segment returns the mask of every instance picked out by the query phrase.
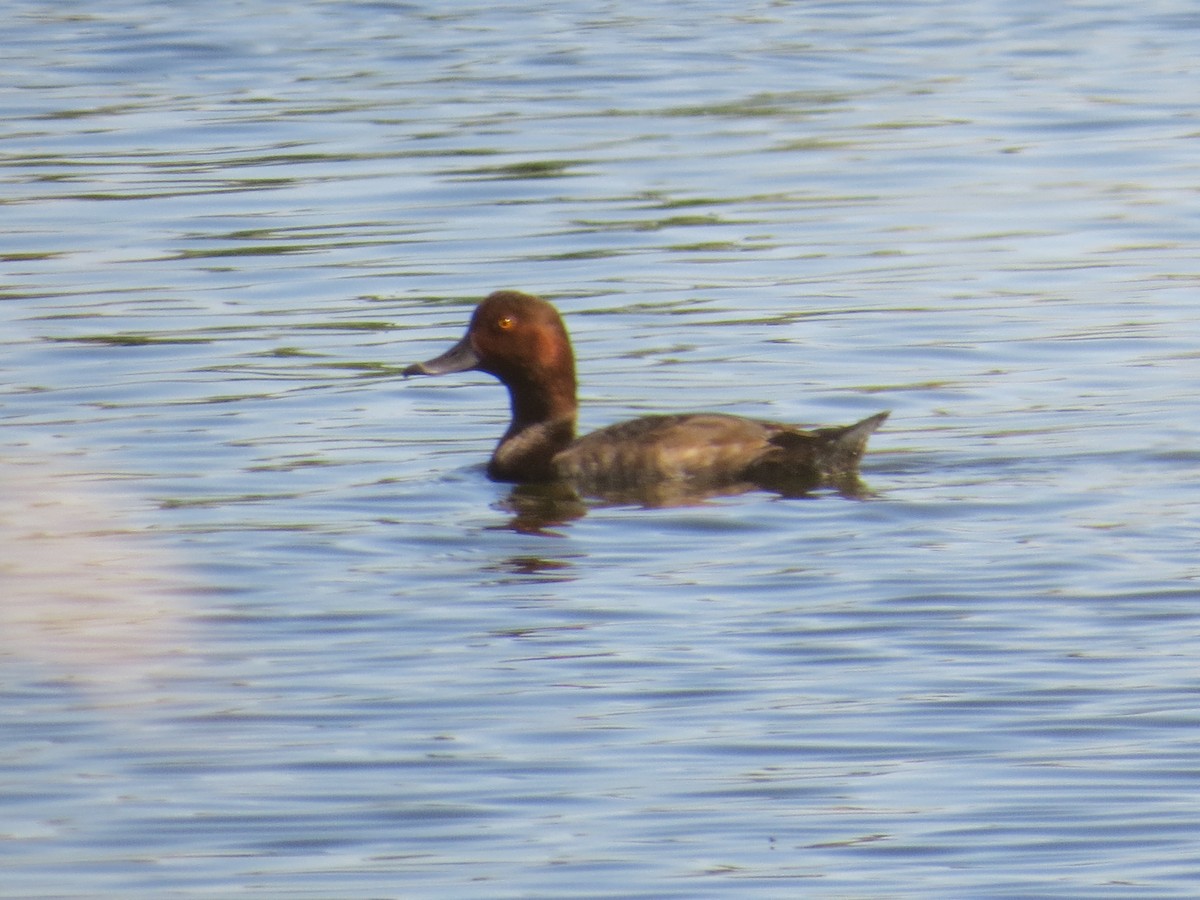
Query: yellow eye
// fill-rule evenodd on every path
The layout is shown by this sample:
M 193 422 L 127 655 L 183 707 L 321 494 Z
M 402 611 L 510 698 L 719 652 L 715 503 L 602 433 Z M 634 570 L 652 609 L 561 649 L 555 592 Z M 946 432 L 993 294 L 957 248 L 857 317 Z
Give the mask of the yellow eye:
M 502 330 L 510 330 L 515 324 L 515 320 L 512 316 L 504 315 L 497 318 L 497 326 Z

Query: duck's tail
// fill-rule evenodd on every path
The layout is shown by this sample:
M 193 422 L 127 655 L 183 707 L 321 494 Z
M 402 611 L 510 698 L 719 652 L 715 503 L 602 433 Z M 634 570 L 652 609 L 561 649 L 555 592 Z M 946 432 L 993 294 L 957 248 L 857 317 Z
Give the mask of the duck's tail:
M 858 467 L 869 438 L 889 416 L 889 412 L 881 412 L 851 425 L 819 428 L 808 431 L 796 429 L 783 429 L 769 439 L 778 452 L 765 455 L 748 475 L 755 483 L 789 496 L 802 496 L 817 488 L 832 487 L 849 496 L 865 496 L 867 492 L 858 477 Z
M 822 438 L 823 451 L 821 465 L 825 475 L 836 476 L 856 469 L 864 453 L 868 439 L 890 415 L 890 411 L 884 411 L 864 419 L 852 425 L 817 429 L 815 433 Z

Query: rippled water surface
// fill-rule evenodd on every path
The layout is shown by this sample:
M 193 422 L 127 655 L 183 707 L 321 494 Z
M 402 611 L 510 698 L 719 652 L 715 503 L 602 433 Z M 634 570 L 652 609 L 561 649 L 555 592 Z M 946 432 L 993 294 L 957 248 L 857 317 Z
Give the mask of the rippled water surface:
M 16 3 L 7 4 L 0 56 L 0 325 L 0 897 L 79 898 L 264 896 L 285 898 L 1194 897 L 1200 889 L 1200 428 L 1195 398 L 1200 366 L 1200 109 L 1196 97 L 1200 17 L 1191 3 L 600 3 Z M 838 423 L 893 409 L 863 465 L 874 498 L 744 496 L 676 508 L 556 508 L 534 517 L 481 471 L 508 414 L 502 389 L 484 375 L 403 381 L 397 369 L 449 346 L 480 296 L 504 286 L 553 298 L 576 338 L 586 429 L 645 411 L 705 408 L 806 423 Z

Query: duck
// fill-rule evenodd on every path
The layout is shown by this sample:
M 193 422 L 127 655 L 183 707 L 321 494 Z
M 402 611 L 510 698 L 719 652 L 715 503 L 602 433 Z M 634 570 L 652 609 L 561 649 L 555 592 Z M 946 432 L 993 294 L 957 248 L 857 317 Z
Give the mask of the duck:
M 716 412 L 646 415 L 576 437 L 577 387 L 575 360 L 569 334 L 556 307 L 542 298 L 515 290 L 498 290 L 476 306 L 464 336 L 444 354 L 403 368 L 403 376 L 436 376 L 477 370 L 496 377 L 508 390 L 512 418 L 488 462 L 486 472 L 491 480 L 525 485 L 565 483 L 582 495 L 616 499 L 640 499 L 654 506 L 689 498 L 762 489 L 790 496 L 805 495 L 820 487 L 833 487 L 850 494 L 858 494 L 858 466 L 869 438 L 890 415 L 882 411 L 851 425 L 807 429 L 788 424 Z

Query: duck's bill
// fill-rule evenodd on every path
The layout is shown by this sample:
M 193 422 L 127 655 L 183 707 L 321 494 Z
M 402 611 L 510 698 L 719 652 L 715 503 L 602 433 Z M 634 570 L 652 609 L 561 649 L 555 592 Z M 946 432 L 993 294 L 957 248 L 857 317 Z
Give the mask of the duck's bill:
M 409 366 L 402 371 L 403 376 L 418 375 L 439 375 L 466 371 L 474 369 L 479 365 L 480 359 L 472 347 L 468 338 L 464 337 L 461 341 L 449 350 L 436 358 Z

